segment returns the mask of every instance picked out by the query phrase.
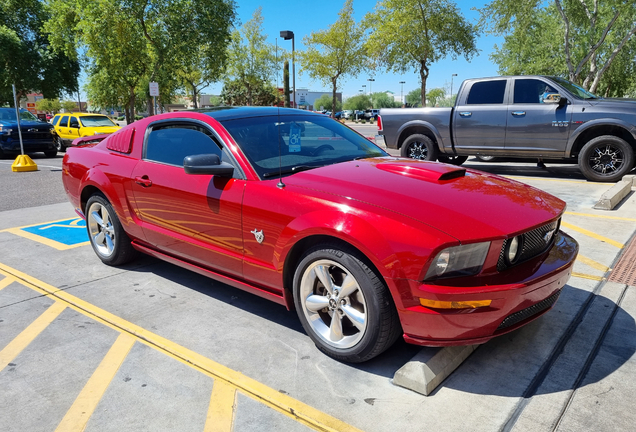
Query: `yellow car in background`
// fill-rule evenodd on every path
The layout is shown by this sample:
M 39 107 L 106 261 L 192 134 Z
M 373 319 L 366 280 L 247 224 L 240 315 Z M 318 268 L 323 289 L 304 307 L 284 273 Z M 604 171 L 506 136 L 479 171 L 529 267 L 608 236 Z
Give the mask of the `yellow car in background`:
M 112 121 L 108 116 L 100 114 L 84 113 L 62 113 L 56 115 L 51 121 L 56 133 L 56 146 L 58 151 L 64 151 L 66 147 L 70 146 L 73 140 L 77 138 L 101 134 L 111 134 L 122 128 Z

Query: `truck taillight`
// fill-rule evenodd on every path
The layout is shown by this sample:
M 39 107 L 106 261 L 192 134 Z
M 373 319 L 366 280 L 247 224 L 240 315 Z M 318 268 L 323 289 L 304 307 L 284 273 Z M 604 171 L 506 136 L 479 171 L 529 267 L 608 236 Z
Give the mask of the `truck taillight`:
M 378 115 L 377 123 L 378 129 L 378 131 L 382 131 L 382 120 L 380 115 Z

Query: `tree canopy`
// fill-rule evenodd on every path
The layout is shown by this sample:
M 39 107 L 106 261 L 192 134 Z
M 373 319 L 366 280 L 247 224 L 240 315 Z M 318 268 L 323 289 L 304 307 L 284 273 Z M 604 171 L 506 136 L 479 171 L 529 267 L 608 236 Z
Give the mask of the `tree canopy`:
M 57 98 L 63 93 L 69 93 L 78 91 L 79 63 L 75 59 L 64 54 L 53 51 L 49 45 L 49 35 L 43 29 L 43 25 L 50 17 L 49 8 L 42 0 L 0 0 L 0 105 L 13 101 L 12 84 L 15 84 L 18 98 L 30 92 L 40 92 L 47 98 Z
M 454 59 L 462 55 L 469 60 L 478 52 L 476 46 L 477 28 L 465 20 L 454 2 L 446 0 L 387 0 L 378 3 L 374 11 L 365 17 L 366 26 L 374 28 L 366 44 L 377 65 L 392 72 L 403 73 L 416 69 L 419 73 L 421 84 L 421 104 L 425 106 L 426 84 L 432 64 L 450 55 Z
M 634 54 L 636 50 L 636 20 L 636 2 L 620 0 L 591 1 L 587 0 L 569 1 L 554 0 L 546 2 L 535 0 L 494 0 L 481 9 L 481 25 L 488 31 L 506 36 L 502 47 L 497 47 L 491 57 L 499 66 L 501 74 L 549 74 L 563 76 L 593 92 L 601 91 L 608 95 L 621 96 L 634 89 Z
M 298 53 L 303 72 L 307 73 L 311 78 L 319 81 L 325 85 L 331 85 L 332 91 L 332 105 L 336 105 L 336 95 L 339 80 L 347 76 L 356 77 L 367 63 L 366 50 L 363 43 L 365 30 L 361 24 L 356 23 L 353 17 L 353 0 L 346 0 L 338 15 L 339 19 L 327 29 L 312 33 L 303 39 L 306 50 Z

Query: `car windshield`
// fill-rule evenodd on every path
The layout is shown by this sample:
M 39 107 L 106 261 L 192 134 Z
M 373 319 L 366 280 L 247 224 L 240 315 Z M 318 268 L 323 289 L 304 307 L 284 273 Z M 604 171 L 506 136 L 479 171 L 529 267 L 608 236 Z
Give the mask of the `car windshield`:
M 109 127 L 116 126 L 116 124 L 110 120 L 110 118 L 103 116 L 82 116 L 78 118 L 84 127 Z
M 573 83 L 563 78 L 559 77 L 550 77 L 555 81 L 575 96 L 582 99 L 596 99 L 599 97 L 592 93 Z
M 16 114 L 15 109 L 2 109 L 0 112 L 0 120 L 16 121 Z M 20 119 L 30 121 L 38 121 L 38 118 L 28 111 L 21 109 L 20 112 Z
M 241 148 L 259 176 L 265 179 L 283 174 L 291 174 L 300 171 L 351 160 L 357 159 L 387 156 L 388 154 L 368 140 L 342 124 L 327 117 L 311 115 L 284 115 L 278 116 L 255 117 L 227 120 L 221 122 Z

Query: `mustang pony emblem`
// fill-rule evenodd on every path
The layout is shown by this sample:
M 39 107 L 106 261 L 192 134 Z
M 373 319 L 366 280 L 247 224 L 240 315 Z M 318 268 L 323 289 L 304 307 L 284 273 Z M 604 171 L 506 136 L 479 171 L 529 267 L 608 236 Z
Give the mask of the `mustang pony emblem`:
M 256 240 L 260 245 L 264 240 L 264 235 L 262 230 L 260 231 L 258 231 L 255 229 L 250 232 L 253 234 L 254 234 Z
M 543 235 L 543 239 L 546 244 L 550 242 L 551 239 L 553 234 L 554 234 L 555 230 L 553 228 L 553 230 L 546 232 L 544 236 Z

